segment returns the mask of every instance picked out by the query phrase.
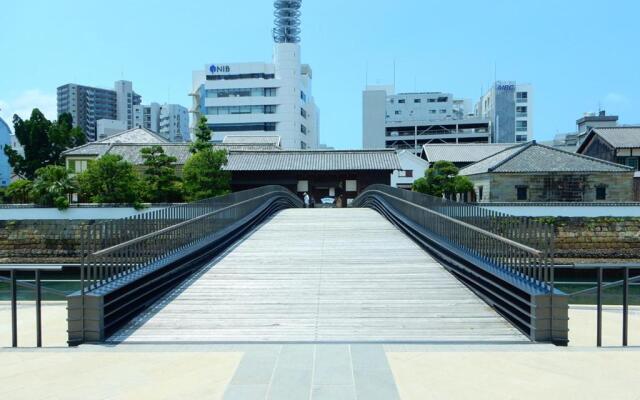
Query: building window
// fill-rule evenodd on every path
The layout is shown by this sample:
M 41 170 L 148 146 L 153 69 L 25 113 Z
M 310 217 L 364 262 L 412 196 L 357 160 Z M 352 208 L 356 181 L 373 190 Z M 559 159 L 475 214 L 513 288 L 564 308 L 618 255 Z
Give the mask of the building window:
M 639 161 L 640 159 L 635 157 L 627 157 L 625 161 L 625 165 L 633 167 L 638 171 L 640 162 Z
M 528 129 L 528 121 L 516 121 L 516 131 L 519 132 L 526 132 Z
M 275 114 L 276 112 L 276 105 L 265 105 L 264 108 L 264 113 L 267 114 Z
M 357 190 L 357 181 L 355 180 L 346 180 L 345 183 L 345 191 L 348 192 L 356 192 Z
M 478 201 L 482 201 L 483 199 L 483 186 L 479 186 L 478 189 Z
M 300 98 L 302 101 L 306 103 L 307 99 L 306 95 L 302 90 L 300 93 Z
M 527 140 L 527 135 L 516 135 L 516 142 L 526 142 Z
M 516 186 L 516 197 L 518 201 L 524 201 L 528 200 L 528 187 L 526 186 Z
M 413 177 L 413 170 L 402 170 L 400 171 L 399 172 L 399 177 Z
M 438 97 L 437 100 L 437 102 L 446 102 L 448 101 L 448 97 Z
M 300 144 L 300 148 L 304 150 L 305 149 L 307 148 L 307 144 L 303 141 L 301 141 Z
M 596 200 L 606 200 L 606 186 L 602 185 L 596 187 Z
M 305 109 L 303 108 L 301 108 L 300 111 L 302 117 L 306 119 L 307 117 L 307 113 Z
M 214 132 L 230 132 L 253 131 L 276 131 L 276 122 L 266 122 L 264 123 L 249 123 L 227 124 L 208 124 L 209 128 Z
M 400 99 L 399 98 L 398 103 L 403 104 L 405 103 L 405 99 Z
M 429 110 L 429 113 L 432 114 L 436 114 L 437 112 L 437 110 L 433 109 Z
M 415 100 L 414 98 L 414 103 L 421 103 L 421 99 L 417 98 Z
M 516 117 L 527 117 L 527 106 L 516 106 Z
M 434 98 L 429 98 L 427 101 L 427 102 L 432 103 L 436 102 L 436 99 Z
M 395 115 L 400 115 L 401 113 L 401 111 L 399 110 L 395 110 Z
M 277 92 L 277 89 L 275 88 L 264 88 L 264 96 L 267 97 L 275 97 Z
M 303 125 L 301 123 L 301 127 L 300 129 L 301 133 L 305 134 L 306 136 L 307 132 L 307 128 Z
M 520 103 L 526 103 L 528 100 L 528 93 L 526 92 L 516 92 L 516 101 Z

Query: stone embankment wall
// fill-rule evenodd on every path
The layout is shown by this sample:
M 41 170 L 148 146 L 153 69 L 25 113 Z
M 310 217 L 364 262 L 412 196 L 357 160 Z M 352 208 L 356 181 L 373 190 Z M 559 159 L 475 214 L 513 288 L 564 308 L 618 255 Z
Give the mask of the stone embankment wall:
M 82 226 L 96 222 L 92 220 L 8 220 L 0 222 L 0 263 L 79 263 L 81 255 L 81 232 Z
M 556 257 L 560 259 L 640 259 L 640 218 L 634 217 L 615 218 L 611 217 L 588 218 L 582 217 L 545 217 L 540 220 L 554 225 L 556 234 Z M 0 222 L 0 263 L 79 263 L 80 259 L 82 226 L 94 223 L 94 220 L 9 220 Z
M 545 221 L 554 224 L 556 237 L 556 258 L 625 259 L 640 259 L 640 218 L 632 217 L 565 218 L 547 218 Z

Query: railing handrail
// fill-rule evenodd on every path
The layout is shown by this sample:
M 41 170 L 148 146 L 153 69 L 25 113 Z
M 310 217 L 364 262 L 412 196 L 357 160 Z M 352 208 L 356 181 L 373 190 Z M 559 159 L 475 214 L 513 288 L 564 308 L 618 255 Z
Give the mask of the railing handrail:
M 96 256 L 103 255 L 142 241 L 170 232 L 179 228 L 227 210 L 255 200 L 264 197 L 272 195 L 275 191 L 272 191 L 258 196 L 247 199 L 213 211 L 178 223 L 144 235 L 135 238 L 98 251 L 91 254 Z
M 435 211 L 393 195 L 376 189 L 367 190 L 368 193 L 375 192 L 391 197 L 399 201 L 420 209 L 434 215 L 464 227 L 512 246 L 536 256 L 542 256 L 544 252 L 496 234 L 485 230 L 476 226 Z
M 250 209 L 257 209 L 271 198 L 278 203 L 285 202 L 292 206 L 301 206 L 302 201 L 289 190 L 282 186 L 269 185 L 191 203 L 185 204 L 184 208 L 178 207 L 152 211 L 141 216 L 129 217 L 104 221 L 99 224 L 85 226 L 82 237 L 81 294 L 85 294 L 85 288 L 95 289 L 117 276 L 121 277 L 135 271 L 151 262 L 156 262 L 181 251 L 189 251 L 188 246 L 196 244 L 205 237 L 213 233 L 205 227 L 222 215 L 220 221 L 224 220 L 227 213 L 235 215 L 250 212 Z M 148 247 L 150 242 L 167 240 L 171 235 L 181 243 L 174 242 Z M 111 257 L 117 257 L 112 260 L 106 261 Z M 133 261 L 125 261 L 127 257 Z

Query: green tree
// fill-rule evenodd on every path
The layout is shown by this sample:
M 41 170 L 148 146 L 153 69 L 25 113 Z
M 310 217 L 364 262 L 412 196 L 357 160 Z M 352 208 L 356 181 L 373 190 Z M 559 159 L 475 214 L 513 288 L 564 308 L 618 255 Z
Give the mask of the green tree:
M 21 203 L 19 204 L 29 203 L 32 182 L 28 180 L 24 179 L 18 179 L 10 184 L 5 191 L 5 195 L 10 202 L 15 203 Z
M 34 179 L 36 170 L 44 166 L 62 164 L 61 153 L 65 150 L 85 143 L 86 139 L 81 130 L 72 126 L 72 117 L 68 113 L 60 115 L 59 119 L 53 123 L 46 118 L 39 109 L 34 108 L 29 119 L 23 120 L 18 116 L 14 114 L 13 123 L 16 136 L 24 151 L 24 156 L 6 144 L 3 151 L 7 155 L 8 160 L 14 171 L 18 176 L 29 179 Z
M 207 119 L 205 116 L 201 116 L 198 121 L 198 123 L 194 131 L 195 135 L 195 141 L 191 144 L 190 149 L 191 153 L 196 153 L 204 150 L 211 149 L 213 146 L 211 142 L 211 131 L 207 124 Z
M 229 192 L 230 184 L 230 173 L 221 169 L 227 162 L 227 154 L 225 150 L 214 150 L 210 148 L 199 151 L 188 159 L 183 169 L 184 190 L 188 201 L 194 201 L 222 195 Z
M 465 176 L 458 176 L 459 170 L 453 163 L 446 161 L 436 161 L 425 173 L 425 177 L 417 179 L 412 186 L 413 190 L 418 192 L 440 197 L 444 196 L 451 199 L 456 193 L 464 193 L 473 190 L 473 183 Z
M 118 155 L 112 155 L 108 154 L 101 157 L 97 160 L 89 163 L 87 170 L 77 176 L 80 189 L 81 198 L 86 199 L 94 203 L 125 203 L 138 205 L 141 197 L 141 184 L 140 180 L 135 172 L 132 164 L 124 160 Z
M 36 177 L 32 184 L 30 193 L 32 198 L 37 204 L 50 207 L 54 206 L 60 209 L 65 209 L 69 207 L 71 194 L 76 192 L 78 188 L 75 180 L 70 177 L 66 168 L 61 166 L 54 165 L 50 165 L 45 167 L 39 168 L 36 172 Z
M 175 162 L 177 161 L 176 157 L 166 155 L 164 149 L 159 145 L 154 145 L 140 150 L 143 159 L 145 168 L 144 175 L 144 188 L 146 200 L 153 202 L 175 202 L 182 201 L 182 189 L 181 180 L 176 174 Z

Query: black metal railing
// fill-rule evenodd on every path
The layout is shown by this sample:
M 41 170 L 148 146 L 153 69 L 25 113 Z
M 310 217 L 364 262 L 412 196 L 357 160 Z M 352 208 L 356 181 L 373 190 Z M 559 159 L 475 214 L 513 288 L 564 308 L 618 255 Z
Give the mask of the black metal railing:
M 103 221 L 95 224 L 86 226 L 82 236 L 83 256 L 81 268 L 81 292 L 89 291 L 169 257 L 176 256 L 193 250 L 192 248 L 205 243 L 218 232 L 242 219 L 271 198 L 294 207 L 300 207 L 302 203 L 293 193 L 281 186 L 266 186 L 234 193 L 206 200 L 184 204 L 120 219 Z
M 568 341 L 568 307 L 566 295 L 555 288 L 553 253 L 553 227 L 536 220 L 499 213 L 468 204 L 456 202 L 382 185 L 372 185 L 353 201 L 353 206 L 372 208 L 380 213 L 412 238 L 464 284 L 533 341 L 566 345 Z
M 458 202 L 382 185 L 372 185 L 354 201 L 354 206 L 368 206 L 375 203 L 374 194 L 382 196 L 389 204 L 418 225 L 485 262 L 489 263 L 506 271 L 530 278 L 533 282 L 553 292 L 554 282 L 553 243 L 554 235 L 552 226 L 531 218 L 514 216 L 485 209 L 472 204 Z
M 5 282 L 9 284 L 10 300 L 11 328 L 11 347 L 18 347 L 18 325 L 17 321 L 18 313 L 17 307 L 18 297 L 18 288 L 21 287 L 28 289 L 32 289 L 34 291 L 36 318 L 36 347 L 42 347 L 42 316 L 41 311 L 43 291 L 60 296 L 65 296 L 65 293 L 51 288 L 43 288 L 41 282 L 41 271 L 60 271 L 63 267 L 59 265 L 28 265 L 0 265 L 0 271 L 5 272 L 9 272 L 9 279 L 0 275 L 0 282 Z M 18 280 L 18 272 L 34 272 L 34 284 Z
M 572 267 L 576 270 L 589 270 L 596 271 L 597 276 L 595 285 L 590 288 L 574 292 L 569 294 L 570 297 L 582 296 L 592 294 L 596 294 L 596 343 L 597 347 L 602 347 L 602 325 L 603 319 L 602 315 L 603 307 L 603 291 L 605 290 L 622 286 L 622 346 L 628 346 L 628 339 L 629 325 L 628 321 L 629 309 L 629 288 L 632 283 L 640 282 L 640 276 L 630 277 L 631 271 L 640 271 L 640 264 L 635 263 L 629 264 L 606 264 L 577 264 Z M 605 283 L 605 271 L 622 273 L 622 279 L 616 281 Z

